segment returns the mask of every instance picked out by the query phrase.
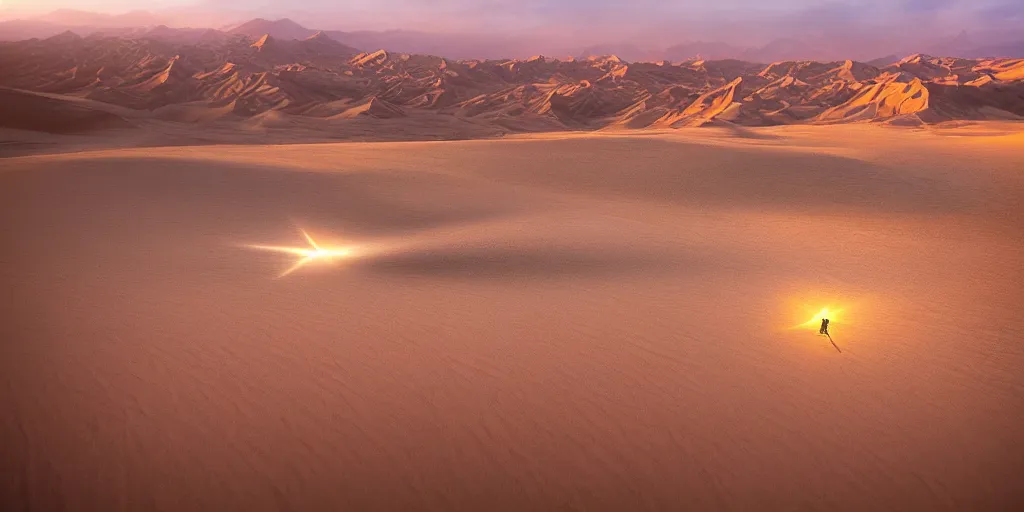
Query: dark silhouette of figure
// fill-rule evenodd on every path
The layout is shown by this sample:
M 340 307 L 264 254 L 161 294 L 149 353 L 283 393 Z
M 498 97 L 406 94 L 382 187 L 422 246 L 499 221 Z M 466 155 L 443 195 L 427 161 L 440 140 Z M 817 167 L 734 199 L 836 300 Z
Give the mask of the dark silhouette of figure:
M 829 319 L 823 319 L 819 332 L 819 334 L 827 336 L 834 347 L 838 352 L 842 353 L 841 349 L 835 343 L 828 331 L 828 328 L 830 321 Z

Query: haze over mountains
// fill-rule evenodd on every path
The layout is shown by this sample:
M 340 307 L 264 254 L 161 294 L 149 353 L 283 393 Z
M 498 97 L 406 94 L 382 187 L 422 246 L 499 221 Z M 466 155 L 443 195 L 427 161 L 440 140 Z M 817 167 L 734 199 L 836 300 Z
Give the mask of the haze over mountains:
M 355 32 L 311 30 L 289 19 L 256 19 L 224 29 L 151 26 L 116 28 L 119 24 L 152 20 L 146 12 L 88 18 L 57 11 L 38 21 L 50 30 L 73 18 L 90 23 L 49 37 L 0 43 L 3 127 L 65 133 L 171 122 L 245 127 L 261 130 L 303 130 L 345 137 L 355 134 L 403 134 L 399 138 L 459 138 L 542 131 L 662 128 L 716 124 L 751 126 L 810 123 L 817 124 L 872 121 L 914 125 L 964 120 L 1024 120 L 1024 59 L 1000 58 L 1001 46 L 982 58 L 919 55 L 885 57 L 867 62 L 762 58 L 802 51 L 797 40 L 780 40 L 756 50 L 722 43 L 693 43 L 667 48 L 673 60 L 635 61 L 611 54 L 614 46 L 586 48 L 577 57 L 557 58 L 538 56 L 522 59 L 460 59 L 448 57 L 445 40 L 414 32 Z M 974 41 L 963 34 L 957 45 Z M 453 45 L 466 43 L 451 35 Z
M 897 23 L 899 17 L 878 6 L 857 8 L 820 7 L 795 14 L 760 13 L 750 9 L 745 18 L 732 11 L 718 12 L 666 13 L 666 20 L 630 20 L 633 15 L 624 12 L 615 17 L 604 11 L 556 12 L 527 16 L 511 15 L 487 21 L 512 8 L 502 3 L 495 6 L 495 15 L 479 19 L 480 15 L 469 12 L 450 17 L 460 21 L 456 26 L 437 19 L 442 6 L 409 21 L 410 12 L 422 11 L 404 6 L 401 11 L 389 11 L 390 21 L 382 22 L 350 6 L 346 12 L 297 11 L 292 18 L 267 14 L 290 11 L 269 5 L 259 9 L 222 2 L 214 4 L 154 12 L 141 11 L 107 14 L 65 9 L 0 21 L 0 41 L 45 38 L 70 30 L 84 37 L 96 33 L 119 36 L 162 25 L 175 28 L 214 28 L 229 30 L 243 25 L 251 37 L 267 33 L 280 38 L 303 38 L 321 30 L 338 35 L 343 42 L 369 52 L 381 48 L 391 51 L 437 55 L 455 59 L 527 58 L 533 55 L 569 55 L 614 54 L 626 60 L 679 60 L 697 57 L 716 59 L 731 58 L 767 63 L 782 60 L 871 60 L 890 55 L 926 54 L 968 58 L 993 57 L 1024 57 L 1024 38 L 1017 25 L 1024 22 L 1024 9 L 1003 8 L 1005 12 L 989 9 L 980 21 L 964 15 L 940 24 L 933 12 L 904 11 L 903 17 L 914 16 L 912 21 Z M 891 20 L 892 25 L 869 24 L 862 19 L 872 12 L 880 19 Z

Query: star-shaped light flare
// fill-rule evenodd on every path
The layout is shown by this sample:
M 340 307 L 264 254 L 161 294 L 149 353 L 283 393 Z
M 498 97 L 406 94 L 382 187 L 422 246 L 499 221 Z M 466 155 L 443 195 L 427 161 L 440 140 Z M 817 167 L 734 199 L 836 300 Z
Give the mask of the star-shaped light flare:
M 341 258 L 352 256 L 352 249 L 348 247 L 322 247 L 304 230 L 300 230 L 310 247 L 295 247 L 260 245 L 245 245 L 251 249 L 290 254 L 299 257 L 296 262 L 277 277 L 284 277 L 289 275 L 306 265 L 317 261 L 329 263 Z

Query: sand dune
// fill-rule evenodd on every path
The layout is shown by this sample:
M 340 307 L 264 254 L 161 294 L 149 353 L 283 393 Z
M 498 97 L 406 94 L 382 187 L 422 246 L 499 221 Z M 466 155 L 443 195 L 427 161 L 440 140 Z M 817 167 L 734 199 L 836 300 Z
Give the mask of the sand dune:
M 1022 502 L 1024 398 L 1021 297 L 1024 176 L 1019 123 L 992 123 L 911 131 L 864 125 L 715 128 L 533 135 L 491 141 L 204 146 L 106 150 L 0 159 L 0 237 L 3 243 L 0 384 L 0 500 L 14 509 L 167 510 L 1015 510 Z M 294 263 L 290 256 L 246 249 L 245 244 L 302 245 L 301 226 L 322 244 L 354 244 L 356 257 L 335 266 L 311 264 L 284 278 L 275 277 Z M 812 330 L 792 329 L 825 306 L 843 310 L 834 318 L 833 335 L 842 355 Z M 307 118 L 272 111 L 283 122 L 299 125 Z M 360 116 L 356 123 L 394 123 Z
M 354 107 L 332 117 L 330 119 L 348 119 L 359 116 L 364 115 L 376 118 L 389 118 L 404 117 L 405 115 L 402 109 L 385 101 L 374 97 L 362 104 Z
M 20 91 L 0 88 L 0 127 L 19 130 L 27 130 L 60 134 L 87 133 L 116 128 L 127 128 L 132 126 L 127 120 L 109 112 L 94 108 L 83 102 L 65 101 L 46 96 Z

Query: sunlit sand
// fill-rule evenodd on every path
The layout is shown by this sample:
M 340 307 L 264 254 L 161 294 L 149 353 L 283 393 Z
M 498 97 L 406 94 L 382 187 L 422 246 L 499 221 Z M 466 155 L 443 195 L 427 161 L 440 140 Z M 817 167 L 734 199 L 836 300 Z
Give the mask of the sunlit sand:
M 298 257 L 295 263 L 278 276 L 284 277 L 298 270 L 305 265 L 316 262 L 323 263 L 334 263 L 340 260 L 353 256 L 354 249 L 350 247 L 322 247 L 304 230 L 300 230 L 303 236 L 309 245 L 308 247 L 294 247 L 251 244 L 246 245 L 247 248 L 258 250 L 283 253 L 293 255 Z
M 1024 181 L 1020 124 L 985 124 L 916 130 L 863 125 L 524 135 L 506 140 L 302 145 L 236 145 L 109 149 L 0 159 L 1 288 L 0 398 L 3 405 L 0 497 L 43 510 L 688 510 L 1008 510 L 1019 496 L 1024 430 L 1024 326 L 1020 320 Z M 817 332 L 822 318 L 830 318 L 835 346 Z

